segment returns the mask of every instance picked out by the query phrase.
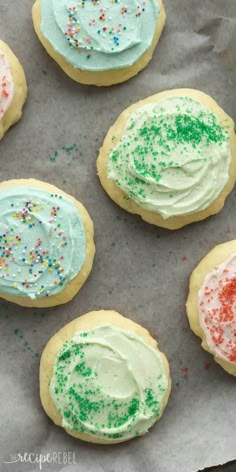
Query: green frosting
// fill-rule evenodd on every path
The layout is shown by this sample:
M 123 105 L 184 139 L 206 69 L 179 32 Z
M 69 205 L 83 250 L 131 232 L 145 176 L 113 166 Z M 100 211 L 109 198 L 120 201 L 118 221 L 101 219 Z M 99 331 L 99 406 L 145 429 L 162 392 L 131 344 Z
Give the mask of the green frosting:
M 8 189 L 0 189 L 0 292 L 15 296 L 29 297 L 33 299 L 57 294 L 63 290 L 66 284 L 79 273 L 85 261 L 86 255 L 86 249 L 85 232 L 82 218 L 77 207 L 72 202 L 59 194 L 54 194 L 32 187 L 11 186 Z
M 67 429 L 80 432 L 110 441 L 121 438 L 128 439 L 148 431 L 163 411 L 163 401 L 168 385 L 168 381 L 160 352 L 149 345 L 139 336 L 132 332 L 105 323 L 87 332 L 77 332 L 74 337 L 65 343 L 56 357 L 53 374 L 50 384 L 50 395 L 58 411 L 62 417 L 62 426 Z
M 136 0 L 125 2 L 117 0 L 41 0 L 41 31 L 43 35 L 50 43 L 56 52 L 63 56 L 73 67 L 91 71 L 103 71 L 131 66 L 149 49 L 152 43 L 160 10 L 157 0 L 140 1 Z
M 125 125 L 121 139 L 109 154 L 108 169 L 108 178 L 113 179 L 116 183 L 126 194 L 128 199 L 132 199 L 144 209 L 158 213 L 165 219 L 175 216 L 191 214 L 203 210 L 216 200 L 228 181 L 231 156 L 229 132 L 221 126 L 216 115 L 210 111 L 197 100 L 187 97 L 172 96 L 161 101 L 144 105 L 133 112 Z

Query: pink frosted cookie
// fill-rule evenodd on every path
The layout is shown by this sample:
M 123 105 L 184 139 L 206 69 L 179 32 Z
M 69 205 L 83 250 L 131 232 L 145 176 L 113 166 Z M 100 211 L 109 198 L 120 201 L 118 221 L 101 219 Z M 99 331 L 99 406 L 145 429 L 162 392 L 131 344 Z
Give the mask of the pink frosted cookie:
M 221 365 L 224 369 L 232 375 L 236 376 L 236 240 L 234 240 L 215 247 L 200 263 L 193 272 L 190 281 L 190 289 L 187 304 L 187 312 L 191 328 L 198 336 L 202 338 L 202 347 L 206 350 L 214 355 L 215 361 Z
M 27 93 L 27 86 L 24 72 L 22 67 L 18 60 L 9 47 L 4 42 L 0 40 L 0 139 L 2 138 L 7 130 L 21 118 L 22 112 L 22 108 L 26 99 Z
M 3 52 L 0 51 L 0 119 L 1 119 L 9 108 L 12 102 L 14 94 L 14 84 L 7 59 Z

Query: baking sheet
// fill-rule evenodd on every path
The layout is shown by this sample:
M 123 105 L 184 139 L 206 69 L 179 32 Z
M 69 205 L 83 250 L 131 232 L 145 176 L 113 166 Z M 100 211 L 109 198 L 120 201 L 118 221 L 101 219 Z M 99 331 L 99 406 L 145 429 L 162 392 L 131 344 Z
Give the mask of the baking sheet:
M 236 78 L 236 0 L 165 0 L 167 23 L 159 45 L 149 66 L 135 78 L 121 85 L 102 89 L 77 84 L 70 80 L 47 55 L 34 34 L 31 19 L 32 0 L 10 2 L 0 1 L 0 37 L 10 45 L 23 64 L 28 79 L 29 93 L 21 122 L 9 131 L 0 145 L 0 180 L 32 177 L 52 183 L 72 194 L 87 207 L 95 223 L 96 255 L 92 274 L 76 298 L 67 305 L 51 309 L 27 309 L 2 301 L 0 305 L 1 379 L 1 429 L 0 434 L 1 450 L 0 467 L 3 472 L 39 471 L 39 464 L 21 463 L 5 464 L 13 461 L 18 453 L 36 453 L 72 452 L 76 465 L 46 464 L 42 470 L 68 472 L 138 472 L 144 470 L 162 472 L 192 472 L 236 459 L 235 379 L 224 372 L 200 346 L 200 341 L 189 329 L 184 307 L 188 289 L 189 275 L 200 259 L 216 244 L 236 238 L 235 191 L 228 197 L 224 210 L 217 216 L 175 232 L 170 232 L 144 223 L 137 217 L 126 213 L 109 200 L 97 180 L 95 163 L 98 149 L 108 129 L 120 112 L 130 104 L 165 89 L 180 87 L 197 88 L 213 96 L 235 120 Z M 113 308 L 148 328 L 159 340 L 159 345 L 169 359 L 173 384 L 172 394 L 164 416 L 145 437 L 116 446 L 98 446 L 77 441 L 52 424 L 41 408 L 38 390 L 38 371 L 40 354 L 47 341 L 55 331 L 78 315 L 100 308 Z

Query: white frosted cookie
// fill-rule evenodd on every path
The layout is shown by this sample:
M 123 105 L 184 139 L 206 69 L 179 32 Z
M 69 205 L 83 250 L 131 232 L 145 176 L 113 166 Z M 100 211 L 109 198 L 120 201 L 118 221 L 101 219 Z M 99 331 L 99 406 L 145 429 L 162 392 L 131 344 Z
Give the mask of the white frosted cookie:
M 22 109 L 26 99 L 27 93 L 27 87 L 25 75 L 22 66 L 10 48 L 4 42 L 0 40 L 0 140 L 4 136 L 5 132 L 21 118 L 22 114 Z
M 23 306 L 32 307 L 48 307 L 66 303 L 74 297 L 83 285 L 91 270 L 95 251 L 93 239 L 94 231 L 92 221 L 85 207 L 74 198 L 52 185 L 32 179 L 9 180 L 0 184 L 0 297 Z
M 82 440 L 95 443 L 106 444 L 118 443 L 145 434 L 154 423 L 159 420 L 167 404 L 171 387 L 168 362 L 164 354 L 159 351 L 157 344 L 146 329 L 112 310 L 92 311 L 76 319 L 67 324 L 50 339 L 42 354 L 40 366 L 40 395 L 43 408 L 56 425 L 63 427 L 68 434 Z
M 231 375 L 236 376 L 236 240 L 234 240 L 217 246 L 212 250 L 208 254 L 198 265 L 194 270 L 190 279 L 189 293 L 186 306 L 190 326 L 194 333 L 202 339 L 202 347 L 214 356 L 214 360 L 224 368 Z
M 162 32 L 166 18 L 162 0 L 151 0 L 144 2 L 134 0 L 124 3 L 114 0 L 36 0 L 33 9 L 33 22 L 37 36 L 51 57 L 56 61 L 66 74 L 76 81 L 85 84 L 91 84 L 99 86 L 107 86 L 125 81 L 136 75 L 139 71 L 143 69 L 151 59 Z
M 219 212 L 223 208 L 225 199 L 234 186 L 236 178 L 236 140 L 233 121 L 217 104 L 213 99 L 200 91 L 189 89 L 178 89 L 160 93 L 138 102 L 125 110 L 110 129 L 101 148 L 97 162 L 98 175 L 102 185 L 112 200 L 129 212 L 138 214 L 149 223 L 173 230 L 193 222 L 201 220 Z

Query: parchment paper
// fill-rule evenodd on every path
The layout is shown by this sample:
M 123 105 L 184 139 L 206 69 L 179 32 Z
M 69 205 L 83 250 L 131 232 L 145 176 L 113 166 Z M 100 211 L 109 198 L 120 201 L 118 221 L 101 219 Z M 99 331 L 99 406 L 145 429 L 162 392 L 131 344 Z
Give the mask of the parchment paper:
M 42 470 L 68 472 L 140 472 L 144 470 L 162 472 L 192 472 L 236 459 L 236 380 L 224 372 L 200 346 L 200 341 L 189 329 L 184 307 L 188 289 L 189 275 L 201 258 L 216 244 L 236 238 L 235 191 L 231 193 L 223 211 L 218 215 L 175 232 L 160 229 L 143 222 L 137 217 L 126 213 L 110 201 L 97 180 L 95 163 L 98 149 L 108 129 L 119 113 L 131 103 L 168 88 L 183 87 L 197 88 L 213 96 L 235 120 L 236 78 L 236 0 L 165 0 L 167 19 L 165 30 L 150 65 L 135 78 L 121 85 L 102 89 L 77 84 L 70 80 L 48 56 L 34 34 L 31 19 L 32 0 L 10 1 L 0 0 L 0 37 L 10 45 L 23 64 L 28 79 L 29 93 L 22 121 L 9 131 L 0 144 L 0 180 L 32 177 L 52 183 L 72 194 L 86 206 L 94 220 L 97 252 L 91 277 L 72 303 L 53 309 L 26 309 L 1 301 L 0 333 L 1 347 L 1 470 L 5 472 L 37 471 L 40 467 L 26 463 L 4 464 L 17 453 L 70 451 L 75 453 L 76 465 L 68 466 L 46 465 Z M 43 347 L 54 332 L 78 315 L 100 308 L 113 308 L 148 328 L 159 340 L 160 348 L 168 355 L 173 383 L 172 395 L 163 418 L 145 437 L 121 445 L 105 447 L 83 443 L 70 437 L 48 419 L 41 408 L 39 398 L 38 374 L 39 360 Z M 231 472 L 236 470 L 236 464 L 232 464 Z

